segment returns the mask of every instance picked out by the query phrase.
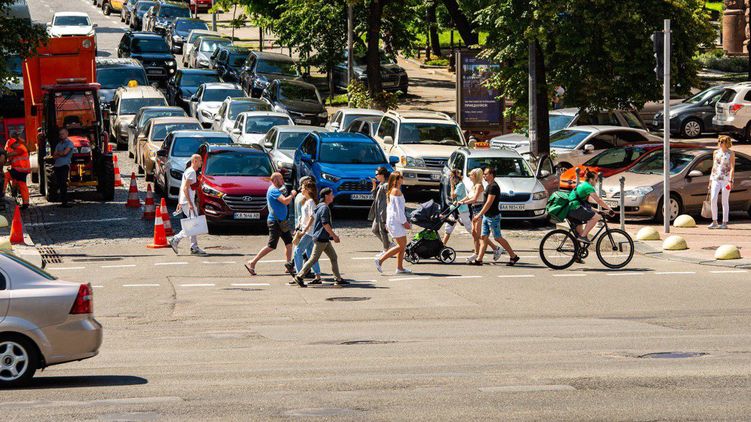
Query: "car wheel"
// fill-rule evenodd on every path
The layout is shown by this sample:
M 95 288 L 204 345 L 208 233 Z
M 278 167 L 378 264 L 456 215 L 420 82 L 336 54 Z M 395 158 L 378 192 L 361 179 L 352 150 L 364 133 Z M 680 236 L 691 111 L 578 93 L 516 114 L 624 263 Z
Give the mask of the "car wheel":
M 695 138 L 701 135 L 703 131 L 702 123 L 697 119 L 691 118 L 683 122 L 681 129 L 681 136 L 688 138 Z
M 675 220 L 679 215 L 683 214 L 684 211 L 681 199 L 677 194 L 671 193 L 669 203 L 670 215 L 669 217 L 671 222 Z M 655 216 L 655 221 L 663 222 L 664 218 L 663 217 L 664 213 L 663 208 L 663 200 L 661 199 L 658 204 L 657 209 L 657 213 Z
M 34 375 L 39 365 L 39 355 L 33 343 L 27 339 L 22 337 L 9 336 L 0 338 L 0 386 L 7 387 L 21 386 L 27 384 Z

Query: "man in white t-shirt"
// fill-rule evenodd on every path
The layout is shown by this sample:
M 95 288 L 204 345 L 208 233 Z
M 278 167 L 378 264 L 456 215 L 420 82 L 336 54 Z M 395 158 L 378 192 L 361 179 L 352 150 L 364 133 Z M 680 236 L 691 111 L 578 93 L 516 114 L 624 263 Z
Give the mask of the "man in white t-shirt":
M 191 158 L 191 164 L 183 173 L 178 202 L 183 214 L 187 218 L 198 217 L 198 209 L 195 200 L 196 190 L 198 186 L 198 180 L 197 171 L 202 167 L 202 157 L 195 153 Z M 175 253 L 178 254 L 178 247 L 180 242 L 183 238 L 188 237 L 183 229 L 169 241 L 170 245 Z M 207 255 L 205 251 L 198 247 L 197 236 L 190 236 L 191 246 L 191 254 L 196 255 L 203 256 Z

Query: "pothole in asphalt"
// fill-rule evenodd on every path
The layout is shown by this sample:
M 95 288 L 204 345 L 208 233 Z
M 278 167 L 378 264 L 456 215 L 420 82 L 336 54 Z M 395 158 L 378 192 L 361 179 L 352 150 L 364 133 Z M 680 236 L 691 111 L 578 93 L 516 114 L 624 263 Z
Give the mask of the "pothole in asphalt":
M 387 344 L 398 343 L 395 341 L 373 340 L 353 340 L 351 341 L 347 341 L 341 342 L 338 344 L 343 345 L 370 345 L 383 344 Z
M 702 352 L 658 352 L 654 353 L 650 353 L 638 356 L 638 358 L 664 359 L 678 359 L 693 358 L 708 355 L 708 353 Z
M 326 299 L 327 301 L 342 302 L 350 302 L 365 301 L 370 300 L 370 297 L 331 297 Z
M 153 412 L 132 412 L 128 413 L 117 413 L 101 415 L 99 419 L 104 421 L 115 422 L 145 421 L 151 421 L 159 419 L 161 415 L 157 413 Z
M 323 417 L 338 416 L 351 415 L 363 412 L 362 410 L 351 409 L 345 408 L 307 408 L 305 409 L 300 409 L 290 410 L 284 413 L 288 416 L 309 417 Z

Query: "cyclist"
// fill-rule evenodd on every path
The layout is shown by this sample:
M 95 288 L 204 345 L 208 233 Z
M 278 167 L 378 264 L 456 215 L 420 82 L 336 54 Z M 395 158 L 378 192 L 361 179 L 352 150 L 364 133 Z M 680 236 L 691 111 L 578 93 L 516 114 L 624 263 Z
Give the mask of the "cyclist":
M 590 243 L 588 235 L 602 217 L 602 216 L 594 211 L 590 204 L 590 199 L 598 204 L 604 209 L 613 214 L 613 211 L 595 192 L 594 184 L 597 176 L 594 172 L 587 171 L 585 175 L 585 180 L 579 183 L 573 191 L 569 194 L 570 206 L 567 218 L 577 224 L 577 238 L 582 242 Z

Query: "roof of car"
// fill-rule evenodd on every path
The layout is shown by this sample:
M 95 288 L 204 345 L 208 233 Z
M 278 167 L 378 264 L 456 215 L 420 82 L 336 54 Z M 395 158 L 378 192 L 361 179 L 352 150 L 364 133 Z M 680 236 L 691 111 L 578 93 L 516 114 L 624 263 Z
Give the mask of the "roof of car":
M 88 17 L 88 14 L 84 12 L 57 12 L 53 14 L 55 17 L 60 16 L 83 16 Z
M 157 34 L 152 32 L 142 31 L 135 31 L 130 33 L 134 36 L 132 37 L 143 38 L 157 38 L 161 39 L 164 38 Z
M 160 0 L 157 2 L 165 5 L 169 5 L 181 7 L 185 8 L 189 7 L 183 2 L 174 1 L 166 0 Z
M 221 37 L 222 36 L 210 35 L 202 35 L 197 38 L 200 38 L 202 40 L 222 40 L 231 41 L 227 38 Z
M 373 115 L 371 116 L 364 116 L 356 118 L 351 121 L 350 125 L 359 122 L 367 121 L 368 122 L 380 122 L 382 116 L 377 115 Z
M 126 87 L 128 86 L 118 88 L 121 98 L 164 98 L 163 94 L 158 90 L 152 86 L 148 85 L 141 85 L 143 86 L 130 87 Z
M 237 84 L 233 83 L 217 82 L 211 82 L 207 83 L 204 83 L 204 89 L 207 90 L 232 89 L 241 89 L 241 87 Z
M 189 36 L 190 34 L 203 35 L 207 35 L 221 36 L 220 32 L 203 29 L 194 29 L 189 32 Z
M 278 53 L 268 52 L 262 52 L 253 50 L 252 53 L 259 59 L 265 59 L 272 60 L 289 62 L 294 63 L 294 59 L 286 55 Z
M 410 110 L 406 111 L 399 112 L 393 111 L 389 111 L 384 114 L 396 118 L 403 120 L 441 120 L 445 121 L 454 122 L 447 114 L 438 112 L 426 111 L 413 111 Z
M 206 150 L 210 153 L 222 151 L 232 151 L 247 152 L 249 153 L 267 156 L 267 154 L 264 150 L 260 149 L 256 146 L 252 145 L 234 144 L 209 144 Z
M 279 84 L 294 85 L 304 87 L 312 88 L 316 89 L 315 85 L 300 80 L 288 79 L 276 79 L 281 83 Z
M 266 104 L 266 101 L 263 100 L 259 98 L 247 97 L 229 97 L 224 101 L 234 102 L 249 103 Z
M 321 142 L 359 142 L 368 141 L 375 142 L 373 139 L 360 133 L 338 132 L 328 132 L 316 131 L 317 134 Z
M 139 112 L 142 114 L 146 111 L 179 111 L 186 112 L 181 107 L 175 106 L 147 106 L 139 108 Z
M 226 50 L 231 53 L 234 52 L 250 52 L 250 49 L 246 47 L 237 46 L 231 45 L 227 45 L 229 46 L 224 46 L 220 47 L 221 49 Z
M 628 131 L 642 133 L 648 133 L 643 129 L 626 127 L 622 126 L 604 125 L 583 125 L 579 126 L 572 126 L 561 130 L 576 130 L 586 132 L 598 132 L 618 130 L 619 131 Z
M 200 19 L 196 18 L 183 17 L 179 17 L 175 19 L 175 22 L 180 21 L 187 21 L 204 22 Z
M 311 133 L 315 131 L 323 133 L 328 132 L 327 130 L 321 127 L 316 126 L 302 125 L 279 125 L 274 127 L 277 131 L 282 132 L 294 132 L 292 133 L 300 132 Z
M 247 112 L 242 112 L 238 114 L 237 118 L 238 118 L 243 115 L 245 116 L 252 117 L 270 116 L 281 117 L 289 117 L 289 115 L 285 113 L 272 111 L 245 111 Z
M 173 137 L 216 137 L 221 136 L 226 138 L 231 139 L 230 135 L 225 132 L 221 131 L 197 130 L 178 130 L 178 131 L 172 131 Z
M 192 117 L 175 116 L 171 117 L 160 117 L 149 120 L 151 125 L 165 124 L 180 123 L 192 123 L 201 124 L 198 120 Z
M 183 74 L 195 74 L 214 75 L 218 75 L 218 72 L 215 70 L 205 69 L 201 69 L 184 68 L 178 70 Z
M 129 58 L 118 58 L 100 57 L 96 57 L 96 64 L 97 68 L 104 67 L 142 67 L 141 63 L 135 59 Z
M 483 158 L 494 157 L 521 157 L 521 154 L 515 150 L 510 148 L 472 148 L 462 147 L 457 150 L 462 152 L 468 156 L 473 157 Z
M 567 107 L 569 108 L 565 108 L 554 110 L 552 110 L 548 113 L 551 115 L 561 115 L 574 116 L 578 114 L 580 110 L 579 108 L 573 107 Z
M 358 108 L 343 108 L 338 111 L 347 114 L 358 114 L 372 116 L 380 116 L 384 115 L 384 111 L 374 109 Z

